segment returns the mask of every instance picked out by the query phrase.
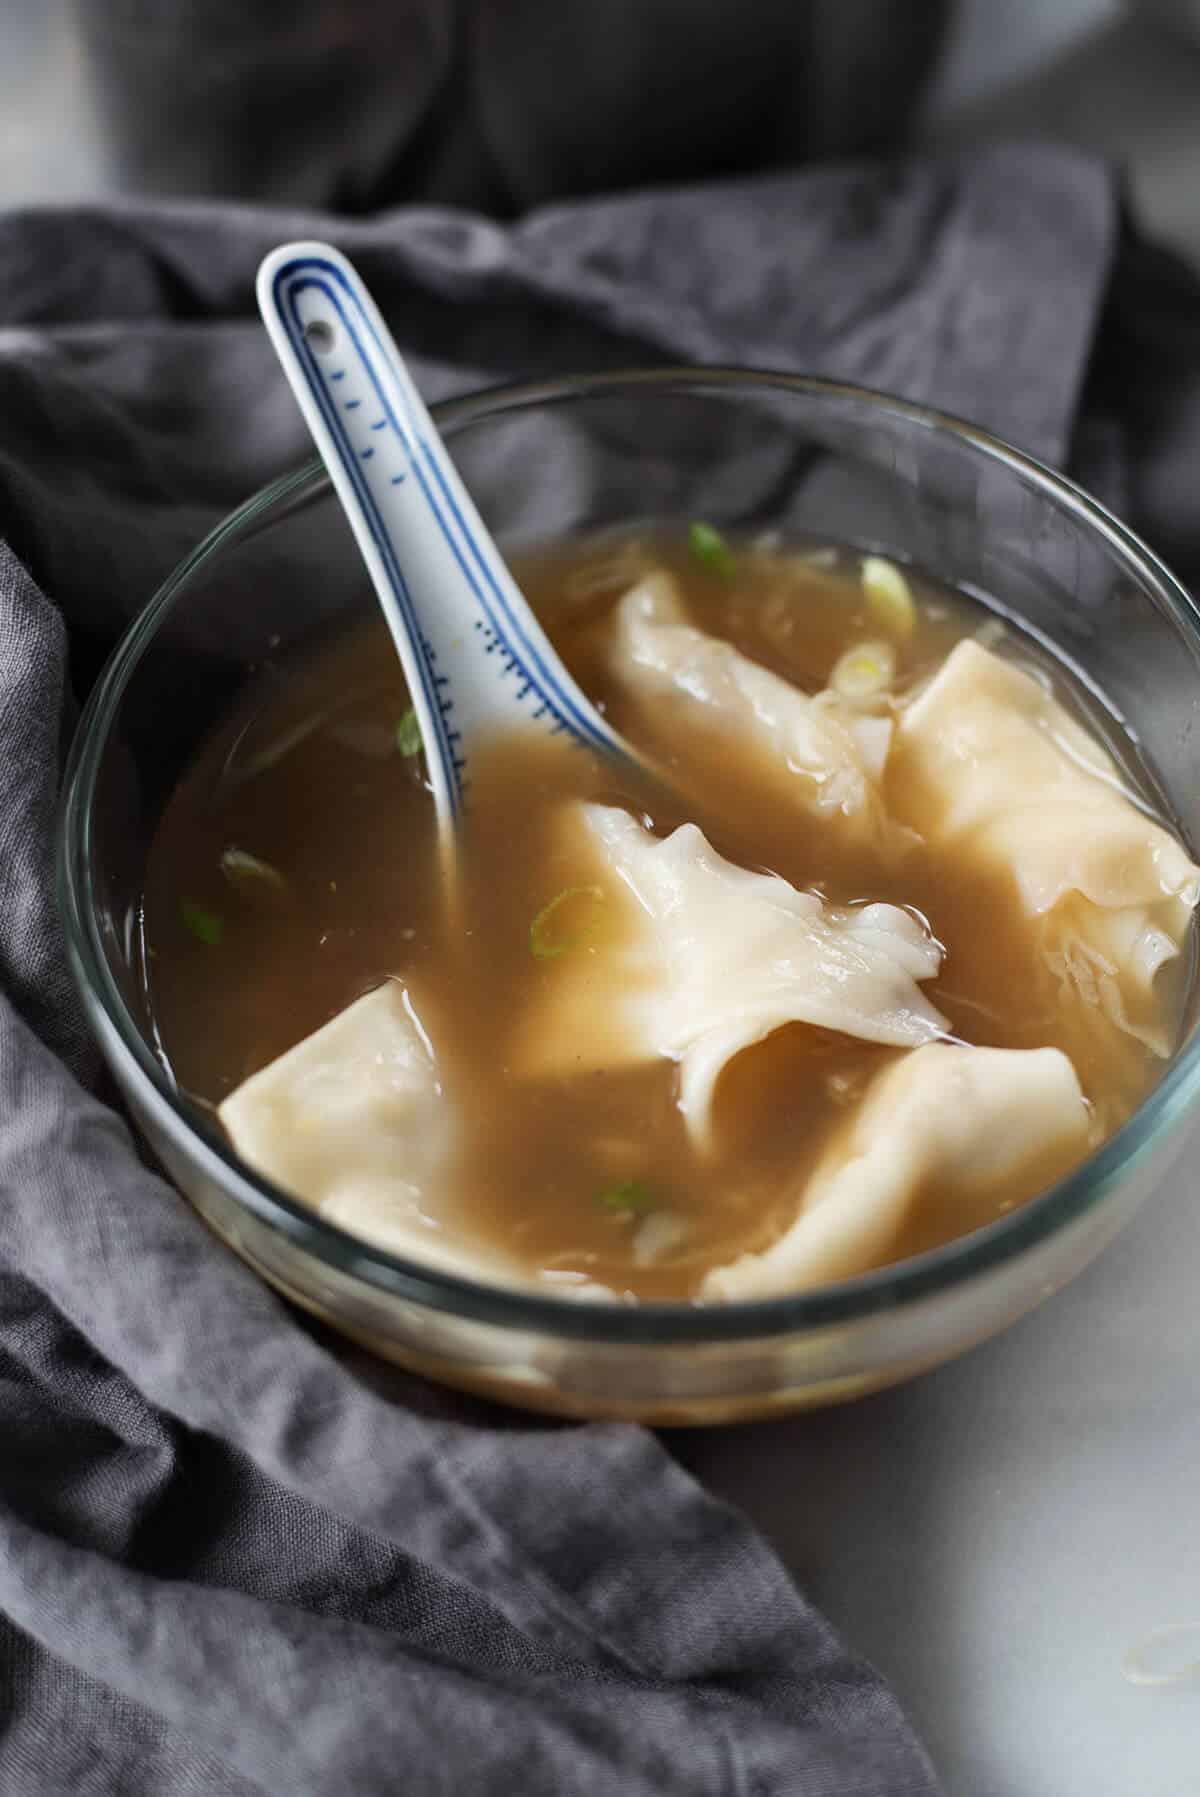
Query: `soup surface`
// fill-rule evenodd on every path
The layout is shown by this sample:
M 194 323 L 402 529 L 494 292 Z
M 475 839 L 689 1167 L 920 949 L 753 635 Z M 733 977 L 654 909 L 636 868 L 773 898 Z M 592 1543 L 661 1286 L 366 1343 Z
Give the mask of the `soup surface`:
M 1052 819 L 1039 857 L 1038 801 L 1001 738 L 979 765 L 1015 783 L 979 820 L 946 794 L 962 744 L 908 729 L 933 678 L 963 641 L 979 644 L 978 679 L 1016 665 L 1108 750 L 1083 771 L 1132 832 L 1151 830 L 1149 788 L 1131 750 L 1070 673 L 1012 627 L 931 581 L 819 546 L 728 543 L 697 531 L 583 540 L 514 557 L 514 570 L 572 672 L 620 731 L 661 768 L 663 787 L 645 788 L 561 739 L 501 742 L 473 761 L 458 903 L 448 907 L 439 872 L 433 810 L 401 675 L 382 622 L 371 622 L 306 665 L 265 672 L 249 705 L 213 736 L 167 806 L 149 862 L 143 915 L 147 996 L 164 1056 L 181 1087 L 212 1107 L 382 982 L 395 982 L 432 1067 L 431 1113 L 410 1113 L 393 1130 L 397 1177 L 421 1162 L 405 1189 L 410 1220 L 471 1271 L 474 1251 L 545 1290 L 693 1300 L 743 1294 L 711 1275 L 771 1250 L 819 1194 L 879 1160 L 889 1218 L 810 1264 L 832 1277 L 905 1257 L 990 1221 L 1061 1174 L 1130 1115 L 1175 1044 L 1190 970 L 1189 881 L 1163 884 L 1167 942 L 1153 895 L 1135 945 L 1127 927 L 1137 893 L 1117 893 L 1115 946 L 1078 945 L 1039 872 L 1062 838 Z M 937 966 L 910 981 L 913 998 L 942 1020 L 901 1041 L 863 1038 L 800 1012 L 754 1034 L 739 994 L 760 991 L 760 968 L 738 959 L 743 927 L 708 875 L 710 932 L 671 974 L 677 1000 L 706 956 L 726 983 L 719 1026 L 737 1040 L 698 1101 L 681 1103 L 690 1063 L 654 1009 L 657 972 L 629 949 L 644 921 L 644 856 L 681 825 L 697 825 L 716 856 L 822 900 L 821 917 L 840 929 L 875 904 L 900 908 Z M 840 728 L 879 727 L 868 800 L 782 758 L 769 735 L 781 688 L 751 689 L 748 730 L 712 728 L 691 670 L 632 677 L 619 647 L 623 603 L 649 578 L 672 624 L 736 649 L 735 676 L 765 668 L 804 695 L 826 694 Z M 964 1146 L 929 1155 L 920 1105 L 887 1099 L 882 1076 L 918 1051 L 945 1057 L 949 1044 L 1062 1052 L 1077 1075 L 1087 1126 L 1032 1133 L 1029 1153 L 988 1173 L 988 1126 L 1011 1141 L 1014 1116 L 979 1124 L 979 1165 L 960 1178 Z M 629 814 L 639 826 L 622 867 L 581 822 L 580 801 Z M 365 1188 L 330 1214 L 368 1237 L 404 1248 Z M 646 984 L 643 1051 L 605 1052 L 609 1020 L 635 999 Z M 1065 764 L 1087 759 L 1053 710 L 1038 726 Z M 802 1267 L 747 1286 L 745 1295 L 815 1278 Z M 1030 841 L 1030 867 L 1012 864 L 1008 840 Z M 968 688 L 959 731 L 983 715 Z M 960 1127 L 947 1091 L 936 1128 Z M 647 607 L 652 656 L 668 641 Z M 1067 872 L 1072 903 L 1093 876 Z M 854 956 L 833 980 L 859 977 Z

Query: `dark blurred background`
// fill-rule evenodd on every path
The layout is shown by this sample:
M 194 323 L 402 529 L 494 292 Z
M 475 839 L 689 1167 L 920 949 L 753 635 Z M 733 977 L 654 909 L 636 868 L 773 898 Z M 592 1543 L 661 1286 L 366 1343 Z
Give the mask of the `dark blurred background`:
M 1140 212 L 1155 234 L 1200 259 L 1200 0 L 914 0 L 902 6 L 862 0 L 294 0 L 10 0 L 0 16 L 0 204 L 122 192 L 234 196 L 360 212 L 411 199 L 465 205 L 505 216 L 558 197 L 875 151 L 905 142 L 930 145 L 1021 133 L 1061 138 L 1108 152 L 1125 164 Z

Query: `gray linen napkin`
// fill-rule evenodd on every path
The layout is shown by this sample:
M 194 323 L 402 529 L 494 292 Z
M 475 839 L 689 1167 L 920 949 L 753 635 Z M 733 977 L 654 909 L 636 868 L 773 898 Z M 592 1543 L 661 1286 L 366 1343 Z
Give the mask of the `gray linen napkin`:
M 753 0 L 735 8 L 723 0 L 339 0 L 175 0 L 167 7 L 138 0 L 74 0 L 72 10 L 111 160 L 124 190 L 238 196 L 269 204 L 299 203 L 364 214 L 413 195 L 509 215 L 553 199 L 890 149 L 911 126 L 921 86 L 941 46 L 953 0 L 889 9 L 869 0 Z
M 508 229 L 461 212 L 413 208 L 358 223 L 213 205 L 148 205 L 27 212 L 0 218 L 0 537 L 0 836 L 0 1793 L 451 1793 L 927 1797 L 936 1779 L 886 1687 L 841 1646 L 744 1521 L 699 1490 L 651 1434 L 629 1426 L 558 1427 L 513 1417 L 339 1357 L 215 1242 L 179 1197 L 139 1161 L 123 1121 L 96 1096 L 96 1064 L 66 979 L 50 887 L 50 836 L 62 736 L 100 655 L 170 567 L 220 513 L 303 451 L 302 431 L 253 314 L 252 275 L 265 248 L 292 235 L 326 235 L 359 259 L 432 396 L 503 375 L 672 358 L 735 360 L 849 376 L 967 413 L 1052 460 L 1065 456 L 1114 256 L 1116 207 L 1105 171 L 1068 153 L 1004 148 L 950 162 L 851 167 L 545 210 Z M 1118 482 L 1121 386 L 1103 367 L 1083 450 L 1097 478 Z M 803 1504 L 803 1468 L 780 1466 Z M 1153 467 L 1154 505 L 1172 482 Z

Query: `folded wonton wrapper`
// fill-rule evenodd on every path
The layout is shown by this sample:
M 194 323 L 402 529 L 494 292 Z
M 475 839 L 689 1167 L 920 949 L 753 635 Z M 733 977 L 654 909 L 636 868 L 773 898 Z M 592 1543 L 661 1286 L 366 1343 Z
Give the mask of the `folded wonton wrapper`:
M 893 749 L 895 783 L 919 809 L 922 830 L 931 846 L 950 846 L 1011 877 L 1028 915 L 1040 921 L 1040 945 L 1045 963 L 1065 993 L 1098 1007 L 1110 1020 L 1164 1056 L 1171 1047 L 1150 999 L 1156 972 L 1180 951 L 1200 890 L 1200 872 L 1177 841 L 1127 796 L 1114 761 L 1037 680 L 970 641 L 963 641 L 903 714 Z
M 879 787 L 893 732 L 892 720 L 857 710 L 829 692 L 813 697 L 748 658 L 730 644 L 691 625 L 671 576 L 656 572 L 628 592 L 615 609 L 615 633 L 609 660 L 611 670 L 634 696 L 652 702 L 658 722 L 671 704 L 670 727 L 735 743 L 740 753 L 757 753 L 760 770 L 783 802 L 895 851 L 913 842 L 913 834 L 886 816 Z
M 700 1291 L 704 1299 L 736 1301 L 778 1295 L 851 1277 L 885 1261 L 921 1188 L 936 1187 L 941 1198 L 999 1193 L 1026 1174 L 1040 1173 L 1052 1161 L 1055 1176 L 1086 1150 L 1090 1131 L 1089 1112 L 1070 1061 L 1057 1049 L 1015 1050 L 935 1044 L 902 1057 L 875 1077 L 857 1111 L 835 1138 L 805 1186 L 797 1220 L 770 1248 L 709 1272 Z
M 747 871 L 721 858 L 694 824 L 683 825 L 661 841 L 622 809 L 580 803 L 567 809 L 563 825 L 581 836 L 577 864 L 621 910 L 599 947 L 574 951 L 556 962 L 513 1055 L 515 1069 L 527 1075 L 625 1065 L 662 1056 L 680 1062 L 680 1104 L 694 1137 L 703 1142 L 710 1129 L 713 1094 L 719 1075 L 734 1056 L 788 1023 L 801 1022 L 875 1043 L 913 1047 L 946 1033 L 946 1021 L 917 987 L 940 969 L 941 949 L 915 917 L 891 904 L 836 909 L 774 875 Z
M 457 1123 L 452 1102 L 443 1091 L 434 1057 L 408 992 L 396 981 L 387 981 L 242 1084 L 218 1109 L 238 1155 L 276 1184 L 309 1202 L 324 1218 L 385 1249 L 464 1276 L 528 1284 L 528 1275 L 493 1248 L 444 1233 L 436 1218 L 445 1191 L 444 1176 Z

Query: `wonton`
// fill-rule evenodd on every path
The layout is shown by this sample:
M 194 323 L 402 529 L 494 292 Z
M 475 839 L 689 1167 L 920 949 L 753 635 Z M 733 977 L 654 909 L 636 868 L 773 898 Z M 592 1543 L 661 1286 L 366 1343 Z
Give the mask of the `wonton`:
M 717 854 L 696 825 L 683 825 L 662 841 L 623 810 L 595 805 L 572 807 L 571 827 L 578 830 L 590 875 L 620 910 L 599 947 L 566 958 L 553 972 L 547 996 L 531 1017 L 519 1064 L 525 1071 L 620 1064 L 660 1056 L 680 1062 L 680 1106 L 696 1139 L 704 1140 L 710 1132 L 713 1095 L 720 1073 L 735 1055 L 788 1023 L 801 1022 L 875 1043 L 914 1047 L 946 1033 L 946 1021 L 918 988 L 939 971 L 941 949 L 916 917 L 894 905 L 831 907 L 815 894 L 799 891 L 777 876 L 737 867 Z
M 610 668 L 635 697 L 654 706 L 658 723 L 754 755 L 756 771 L 788 806 L 798 806 L 820 819 L 895 852 L 910 844 L 912 836 L 885 815 L 879 786 L 892 739 L 893 721 L 843 702 L 835 692 L 808 695 L 718 637 L 696 628 L 688 619 L 674 582 L 664 573 L 647 577 L 623 597 L 616 609 Z
M 710 1271 L 702 1284 L 703 1297 L 732 1300 L 766 1297 L 844 1279 L 885 1261 L 921 1188 L 935 1187 L 942 1198 L 964 1200 L 1002 1193 L 1023 1177 L 1061 1173 L 1087 1149 L 1090 1129 L 1089 1112 L 1070 1061 L 1057 1049 L 1013 1050 L 934 1043 L 904 1056 L 876 1076 L 857 1111 L 836 1135 L 801 1193 L 797 1220 L 771 1247 Z
M 337 1014 L 332 1020 L 244 1082 L 219 1108 L 219 1115 L 238 1153 L 260 1173 L 311 1203 L 321 1216 L 381 1247 L 460 1274 L 496 1280 L 519 1276 L 506 1257 L 445 1232 L 438 1217 L 455 1127 L 451 1096 L 445 1093 L 431 1047 L 407 990 L 390 980 Z
M 930 848 L 954 850 L 1011 879 L 1026 913 L 1036 921 L 1043 962 L 1067 996 L 1098 1008 L 1110 1021 L 1164 1056 L 1171 1045 L 1149 1001 L 1155 974 L 1180 951 L 1200 890 L 1200 872 L 1174 838 L 1130 799 L 1112 759 L 1037 680 L 971 641 L 963 641 L 903 714 L 897 735 L 893 781 L 919 813 Z

